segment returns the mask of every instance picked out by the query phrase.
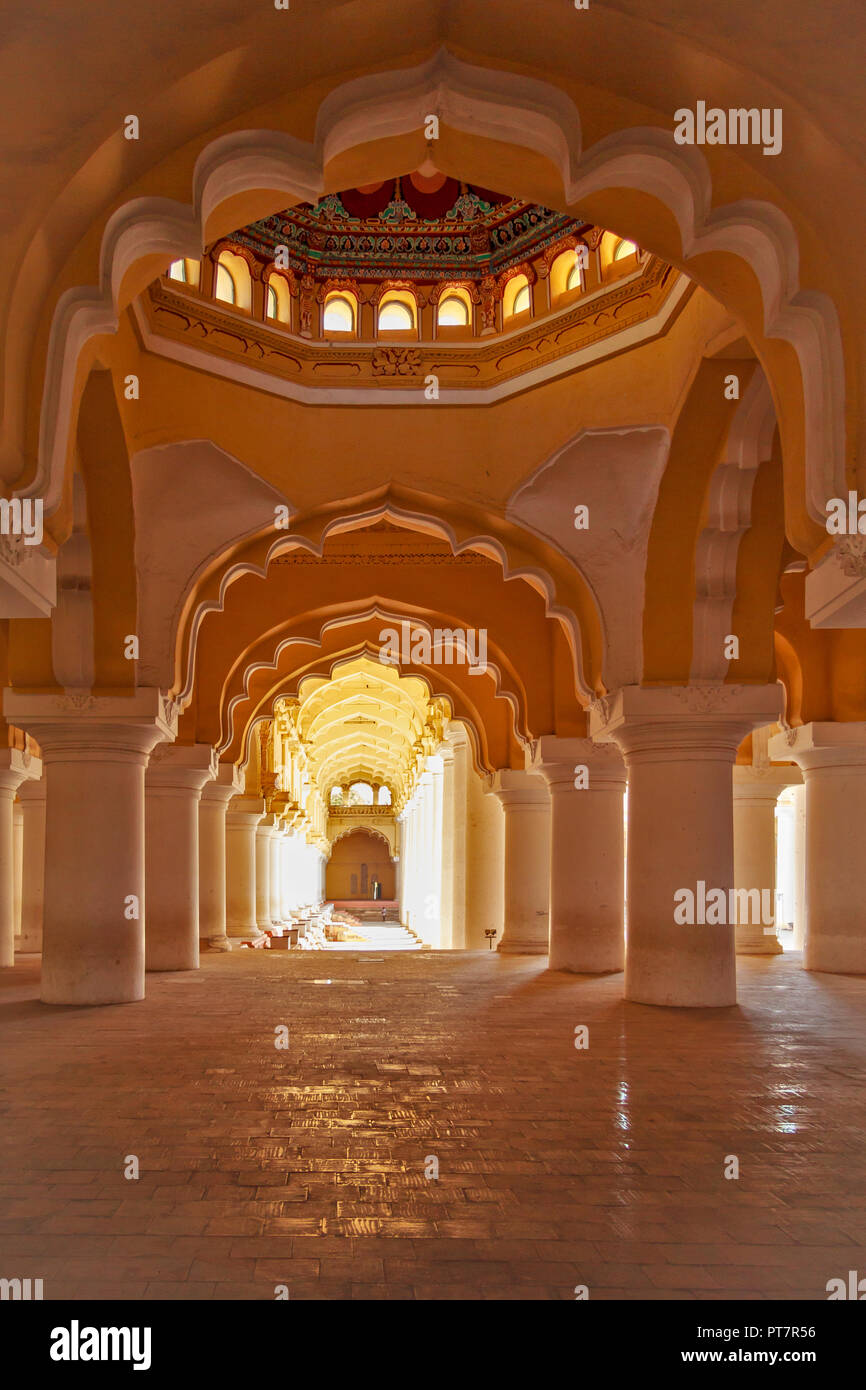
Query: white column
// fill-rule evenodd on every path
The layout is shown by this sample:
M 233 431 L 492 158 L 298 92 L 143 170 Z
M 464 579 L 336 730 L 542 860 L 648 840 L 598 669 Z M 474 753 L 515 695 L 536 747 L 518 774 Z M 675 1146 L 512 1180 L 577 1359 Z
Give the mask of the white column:
M 44 905 L 44 792 L 46 777 L 22 782 L 18 790 L 18 797 L 24 817 L 21 868 L 21 939 L 18 943 L 18 951 L 42 951 L 42 921 Z
M 256 829 L 265 811 L 264 799 L 244 796 L 235 796 L 229 803 L 226 816 L 226 933 L 230 941 L 256 941 L 265 936 L 256 923 Z
M 527 771 L 504 769 L 495 774 L 492 790 L 502 804 L 505 815 L 504 890 L 504 929 L 496 950 L 508 954 L 546 954 L 549 941 L 550 859 L 551 830 L 550 798 L 543 779 Z
M 280 820 L 276 820 L 269 843 L 270 864 L 269 869 L 269 915 L 273 925 L 280 925 L 283 920 L 282 897 L 282 847 L 285 836 Z
M 787 787 L 801 778 L 798 767 L 782 768 L 767 766 L 734 765 L 733 773 L 734 849 L 734 887 L 752 896 L 757 890 L 761 912 L 749 914 L 752 919 L 746 923 L 738 922 L 735 928 L 735 944 L 737 954 L 780 954 L 783 948 L 778 936 L 778 925 L 776 921 L 776 834 L 775 813 L 777 798 Z M 765 917 L 767 904 L 772 910 L 772 921 L 754 920 L 755 916 Z
M 625 864 L 623 804 L 627 773 L 619 750 L 613 745 L 598 744 L 589 739 L 542 736 L 534 746 L 532 766 L 546 781 L 551 800 L 550 889 L 550 968 L 581 973 L 600 973 L 622 971 L 624 962 L 624 884 Z
M 27 753 L 15 748 L 0 749 L 0 967 L 11 967 L 14 963 L 15 942 L 17 921 L 16 908 L 16 853 L 13 810 L 16 793 L 23 782 L 32 776 L 39 776 L 42 769 L 40 761 Z
M 863 845 L 866 822 L 866 722 L 814 722 L 778 735 L 770 741 L 770 757 L 794 759 L 803 771 L 806 797 L 805 872 L 806 923 L 803 965 L 808 970 L 847 974 L 866 974 L 866 922 L 863 905 L 866 894 L 866 856 Z
M 451 929 L 448 943 L 455 949 L 466 947 L 467 857 L 468 825 L 467 809 L 469 758 L 469 749 L 466 735 L 461 725 L 453 724 L 448 727 L 452 741 L 440 751 L 445 760 L 447 751 L 450 755 L 450 765 L 446 759 L 446 774 L 448 778 L 448 789 L 446 795 L 447 821 L 443 828 L 443 853 L 450 852 L 450 890 L 443 890 L 449 902 Z
M 442 924 L 444 893 L 443 869 L 444 807 L 444 771 L 442 761 L 438 755 L 433 755 L 428 762 L 431 778 L 430 791 L 429 848 L 429 881 L 428 904 L 432 905 L 433 912 L 428 918 L 428 929 L 427 938 L 435 948 L 442 947 Z
M 145 871 L 147 898 L 147 917 L 145 935 L 145 961 L 147 971 L 193 970 L 199 967 L 199 809 L 202 790 L 218 770 L 216 754 L 209 745 L 159 745 L 153 750 L 145 776 Z
M 727 915 L 733 881 L 733 767 L 737 748 L 748 731 L 779 718 L 781 687 L 721 685 L 624 688 L 590 706 L 590 732 L 595 738 L 618 743 L 628 767 L 628 929 L 626 963 L 626 997 L 637 1002 L 688 1007 L 726 1006 L 736 1002 L 734 936 Z M 719 894 L 709 918 L 702 910 L 702 892 Z
M 806 790 L 804 785 L 794 788 L 794 916 L 793 943 L 795 949 L 803 950 L 805 942 L 806 905 Z
M 256 911 L 256 924 L 263 933 L 269 931 L 274 924 L 271 914 L 271 845 L 275 832 L 275 818 L 271 815 L 265 815 L 256 828 L 256 854 L 255 877 Z
M 238 769 L 232 764 L 221 764 L 214 781 L 206 784 L 201 795 L 199 818 L 199 898 L 200 938 L 207 941 L 210 949 L 223 952 L 231 950 L 231 944 L 226 933 L 226 815 L 229 802 L 240 791 L 241 781 Z
M 409 808 L 404 806 L 398 817 L 400 857 L 398 861 L 398 900 L 400 920 L 405 926 L 409 926 L 409 881 L 407 877 L 407 866 L 409 866 Z
M 20 798 L 13 800 L 13 842 L 12 865 L 13 899 L 13 924 L 14 950 L 18 952 L 21 948 L 22 914 L 23 862 L 23 829 L 24 813 Z M 18 790 L 20 796 L 20 786 Z
M 441 856 L 441 881 L 440 946 L 450 950 L 454 944 L 455 869 L 455 752 L 451 745 L 443 744 L 439 751 L 442 767 Z
M 432 852 L 431 848 L 432 832 L 432 774 L 428 768 L 422 776 L 420 790 L 419 845 L 419 895 L 417 932 L 427 943 L 436 944 L 436 931 L 433 924 L 435 915 L 435 928 L 438 928 L 438 910 L 435 900 L 432 869 Z
M 297 895 L 296 866 L 296 848 L 295 835 L 293 831 L 289 831 L 284 837 L 281 847 L 282 860 L 281 869 L 281 876 L 282 912 L 284 920 L 288 919 L 293 909 L 300 904 Z
M 403 882 L 404 902 L 404 918 L 406 925 L 414 927 L 413 915 L 414 911 L 414 844 L 415 806 L 413 800 L 407 809 L 405 826 L 406 842 L 406 864 L 404 868 Z
M 9 721 L 25 729 L 40 743 L 46 779 L 46 820 L 42 1000 L 58 1004 L 104 1004 L 136 1001 L 144 997 L 145 903 L 144 782 L 147 759 L 157 743 L 176 734 L 176 716 L 157 690 L 142 688 L 127 697 L 6 693 L 4 712 Z

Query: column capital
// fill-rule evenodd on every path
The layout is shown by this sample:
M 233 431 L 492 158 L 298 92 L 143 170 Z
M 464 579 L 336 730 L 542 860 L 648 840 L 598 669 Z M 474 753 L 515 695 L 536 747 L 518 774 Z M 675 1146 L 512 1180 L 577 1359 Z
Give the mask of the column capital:
M 234 763 L 219 763 L 214 779 L 204 785 L 202 799 L 206 801 L 222 802 L 226 804 L 234 797 L 243 792 L 243 778 L 239 768 Z
M 32 780 L 38 784 L 42 776 L 42 761 L 32 755 L 29 751 L 11 747 L 0 749 L 0 789 L 12 795 L 24 784 Z
M 33 694 L 6 689 L 3 698 L 3 711 L 6 718 L 32 735 L 40 745 L 46 762 L 58 760 L 98 759 L 100 754 L 110 754 L 110 760 L 139 760 L 147 757 L 158 743 L 176 738 L 178 712 L 175 703 L 156 688 L 142 687 L 127 696 L 95 696 L 86 691 L 74 691 Z
M 866 722 L 858 721 L 846 722 L 814 721 L 804 725 L 787 729 L 770 740 L 768 747 L 771 758 L 790 758 L 806 773 L 823 768 L 860 768 L 866 766 Z
M 530 770 L 510 769 L 499 769 L 493 774 L 490 784 L 490 791 L 497 797 L 504 808 L 519 806 L 530 808 L 549 809 L 549 794 L 543 778 Z
M 735 765 L 733 771 L 733 794 L 736 801 L 775 802 L 780 794 L 789 786 L 800 784 L 803 779 L 799 767 L 793 764 L 787 766 L 771 764 L 765 766 Z
M 242 795 L 236 795 L 228 802 L 227 819 L 227 826 L 257 825 L 266 813 L 265 799 Z
M 210 745 L 196 744 L 173 744 L 163 743 L 156 746 L 151 754 L 145 776 L 145 785 L 147 790 L 201 791 L 216 775 L 219 765 L 217 752 Z
M 667 761 L 675 750 L 677 757 L 686 759 L 729 758 L 733 764 L 737 748 L 745 735 L 753 729 L 777 721 L 781 714 L 783 693 L 781 685 L 738 685 L 719 683 L 678 686 L 626 686 L 595 701 L 588 709 L 590 733 L 595 740 L 616 742 L 628 761 Z
M 574 789 L 576 767 L 586 767 L 590 774 L 590 790 L 605 787 L 625 787 L 627 774 L 620 749 L 614 744 L 598 742 L 590 738 L 566 737 L 545 735 L 531 743 L 526 753 L 526 768 L 543 778 L 551 792 L 557 789 Z

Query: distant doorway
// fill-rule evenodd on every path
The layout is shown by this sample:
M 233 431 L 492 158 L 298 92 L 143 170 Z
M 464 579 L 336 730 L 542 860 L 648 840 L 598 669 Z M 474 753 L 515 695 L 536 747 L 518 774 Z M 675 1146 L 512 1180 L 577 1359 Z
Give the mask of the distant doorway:
M 396 895 L 396 877 L 388 846 L 384 839 L 365 830 L 359 829 L 335 842 L 326 871 L 326 897 L 329 901 L 394 899 Z

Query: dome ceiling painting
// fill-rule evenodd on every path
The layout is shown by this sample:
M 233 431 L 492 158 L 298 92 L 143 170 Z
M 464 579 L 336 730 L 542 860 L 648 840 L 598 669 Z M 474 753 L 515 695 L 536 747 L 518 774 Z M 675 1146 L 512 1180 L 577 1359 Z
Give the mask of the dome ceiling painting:
M 312 404 L 322 388 L 334 403 L 371 403 L 383 392 L 402 403 L 414 404 L 431 373 L 443 398 L 454 403 L 493 402 L 533 385 L 578 370 L 666 333 L 693 291 L 694 283 L 662 260 L 585 219 L 441 174 L 417 171 L 296 205 L 240 228 L 205 248 L 201 261 L 176 261 L 135 303 L 133 310 L 146 349 L 201 370 L 228 376 L 241 364 L 257 387 Z
M 304 203 L 262 220 L 234 234 L 232 240 L 252 252 L 262 262 L 273 262 L 278 245 L 288 248 L 288 269 L 323 280 L 350 273 L 365 280 L 404 278 L 419 282 L 456 278 L 480 281 L 488 275 L 497 275 L 559 243 L 570 232 L 597 241 L 596 229 L 565 214 L 441 175 L 428 178 L 418 173 L 325 196 L 314 205 Z

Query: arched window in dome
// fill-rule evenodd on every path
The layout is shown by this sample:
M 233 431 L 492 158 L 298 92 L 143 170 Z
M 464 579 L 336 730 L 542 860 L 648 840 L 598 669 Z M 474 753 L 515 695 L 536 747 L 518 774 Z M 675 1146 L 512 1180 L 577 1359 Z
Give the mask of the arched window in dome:
M 244 257 L 225 249 L 219 256 L 217 264 L 215 282 L 215 298 L 248 311 L 251 307 L 252 285 L 249 267 Z
M 549 278 L 550 301 L 554 307 L 564 295 L 574 290 L 580 291 L 585 287 L 584 268 L 588 254 L 586 246 L 581 242 L 577 246 L 564 250 L 553 259 L 550 269 Z
M 384 785 L 379 787 L 378 800 L 378 805 L 392 805 L 392 797 L 390 788 Z
M 638 248 L 634 242 L 627 240 L 620 240 L 615 248 L 612 261 L 617 262 L 637 254 Z
M 266 310 L 267 317 L 288 325 L 291 320 L 291 314 L 290 303 L 291 299 L 289 286 L 284 276 L 276 272 L 271 274 L 267 281 Z
M 168 278 L 172 280 L 193 285 L 197 287 L 200 281 L 200 266 L 199 262 L 190 258 L 185 258 L 174 261 L 169 267 Z
M 218 263 L 216 271 L 215 286 L 215 298 L 233 305 L 236 301 L 236 289 L 234 279 L 225 265 Z
M 328 294 L 324 302 L 323 317 L 323 334 L 336 333 L 354 333 L 356 320 L 355 306 L 347 293 L 343 292 L 333 292 Z
M 618 274 L 630 267 L 621 264 L 628 261 L 632 256 L 637 256 L 639 249 L 635 242 L 622 238 L 611 232 L 605 232 L 600 242 L 600 260 L 603 275 L 609 273 L 614 265 L 622 267 Z
M 414 298 L 408 291 L 393 291 L 386 294 L 380 302 L 377 321 L 379 331 L 390 332 L 410 332 L 415 329 L 416 321 Z
M 503 298 L 503 317 L 507 319 L 531 310 L 531 293 L 529 283 L 526 275 L 515 275 L 506 283 Z
M 439 300 L 437 319 L 437 324 L 441 327 L 469 327 L 470 319 L 469 307 L 464 297 L 452 290 L 447 292 Z
M 349 789 L 349 805 L 373 805 L 373 795 L 372 788 L 369 783 L 360 781 L 352 784 Z
M 333 785 L 330 791 L 329 800 L 329 804 L 333 806 L 343 806 L 343 793 L 341 785 Z

